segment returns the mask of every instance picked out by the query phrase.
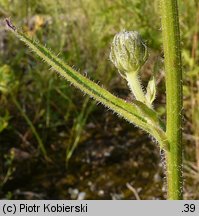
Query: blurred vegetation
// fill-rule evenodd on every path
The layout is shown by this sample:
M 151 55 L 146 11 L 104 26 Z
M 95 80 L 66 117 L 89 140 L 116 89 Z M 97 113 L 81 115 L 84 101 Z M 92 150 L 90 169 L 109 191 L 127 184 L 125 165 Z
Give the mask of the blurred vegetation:
M 125 83 L 112 66 L 108 59 L 111 41 L 116 32 L 125 29 L 139 31 L 150 49 L 150 57 L 143 70 L 143 79 L 147 81 L 152 71 L 157 69 L 158 75 L 158 93 L 155 105 L 164 118 L 165 110 L 165 93 L 162 49 L 159 7 L 158 0 L 151 2 L 147 0 L 56 0 L 0 0 L 0 7 L 0 151 L 0 197 L 10 199 L 107 199 L 161 199 L 165 198 L 162 161 L 164 157 L 159 154 L 157 146 L 141 131 L 125 122 L 95 103 L 51 72 L 47 66 L 41 62 L 20 42 L 5 30 L 3 23 L 4 17 L 10 17 L 15 24 L 31 36 L 39 40 L 65 61 L 115 94 L 127 100 L 133 100 Z M 199 4 L 197 0 L 181 0 L 180 5 L 180 17 L 184 79 L 184 137 L 185 149 L 184 153 L 185 163 L 185 199 L 199 199 L 199 193 L 199 102 Z

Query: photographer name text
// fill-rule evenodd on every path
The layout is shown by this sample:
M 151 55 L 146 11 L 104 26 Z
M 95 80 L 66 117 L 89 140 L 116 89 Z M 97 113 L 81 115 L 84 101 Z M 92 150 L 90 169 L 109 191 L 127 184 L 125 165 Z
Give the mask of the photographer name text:
M 44 203 L 41 205 L 31 204 L 25 204 L 22 203 L 18 204 L 5 204 L 2 206 L 3 208 L 2 210 L 4 214 L 5 215 L 9 213 L 15 214 L 18 213 L 58 213 L 86 213 L 88 212 L 88 208 L 87 204 L 72 205 L 62 204 L 58 204 Z

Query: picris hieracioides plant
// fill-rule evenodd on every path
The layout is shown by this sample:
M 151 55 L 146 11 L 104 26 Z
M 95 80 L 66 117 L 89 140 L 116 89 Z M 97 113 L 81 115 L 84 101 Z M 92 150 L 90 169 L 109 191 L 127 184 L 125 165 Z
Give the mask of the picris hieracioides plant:
M 126 79 L 129 86 L 136 99 L 128 102 L 117 97 L 112 94 L 75 70 L 60 59 L 45 47 L 18 30 L 7 18 L 5 24 L 9 30 L 39 56 L 59 74 L 65 79 L 97 101 L 115 112 L 128 121 L 143 129 L 158 141 L 160 148 L 164 150 L 166 156 L 168 196 L 169 199 L 182 199 L 182 180 L 181 175 L 182 151 L 181 120 L 182 98 L 182 85 L 181 81 L 182 77 L 180 51 L 180 41 L 178 13 L 177 0 L 161 0 L 162 20 L 163 40 L 165 55 L 166 82 L 167 100 L 167 125 L 165 130 L 164 123 L 160 120 L 159 116 L 153 108 L 152 104 L 155 98 L 156 93 L 154 76 L 150 79 L 145 93 L 140 82 L 139 75 L 141 68 L 146 61 L 148 56 L 147 48 L 138 32 L 134 31 L 123 31 L 117 34 L 114 38 L 111 47 L 110 59 L 119 71 L 122 77 Z

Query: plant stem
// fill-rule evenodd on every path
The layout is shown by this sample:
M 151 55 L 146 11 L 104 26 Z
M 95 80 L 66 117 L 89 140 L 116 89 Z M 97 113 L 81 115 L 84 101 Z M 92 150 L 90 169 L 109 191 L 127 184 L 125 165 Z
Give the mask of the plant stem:
M 49 159 L 47 155 L 47 153 L 44 145 L 41 138 L 40 137 L 36 129 L 33 124 L 29 118 L 23 110 L 21 106 L 12 94 L 11 97 L 12 95 L 12 100 L 16 106 L 18 110 L 19 110 L 21 114 L 24 118 L 29 126 L 36 139 L 38 143 L 39 148 L 40 148 L 42 153 L 46 159 Z
M 126 75 L 126 79 L 130 88 L 136 99 L 137 100 L 141 101 L 142 103 L 147 104 L 150 108 L 151 106 L 152 105 L 147 102 L 149 101 L 147 101 L 143 90 L 139 79 L 138 76 L 138 74 L 134 72 L 130 73 L 127 73 Z
M 181 56 L 180 39 L 180 35 L 178 13 L 178 7 L 177 0 L 161 0 L 162 28 L 163 37 L 164 53 L 165 61 L 166 81 L 167 121 L 166 132 L 168 140 L 170 146 L 169 151 L 166 151 L 167 169 L 167 187 L 168 199 L 175 200 L 183 199 L 182 190 L 182 126 L 181 116 L 182 106 L 182 71 Z

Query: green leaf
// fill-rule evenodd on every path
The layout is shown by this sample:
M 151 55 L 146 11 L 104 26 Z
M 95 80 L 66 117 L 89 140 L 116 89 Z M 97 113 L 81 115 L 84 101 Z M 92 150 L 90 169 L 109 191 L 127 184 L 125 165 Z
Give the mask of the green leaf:
M 161 130 L 160 125 L 152 126 L 148 123 L 148 118 L 139 111 L 143 108 L 137 106 L 137 104 L 129 103 L 115 96 L 105 89 L 101 87 L 86 77 L 82 75 L 71 67 L 65 63 L 45 47 L 38 42 L 31 39 L 24 34 L 18 31 L 15 26 L 12 25 L 9 20 L 6 19 L 7 26 L 10 31 L 14 33 L 16 37 L 17 37 L 22 41 L 33 51 L 45 61 L 49 65 L 60 75 L 65 79 L 71 83 L 76 87 L 97 101 L 101 103 L 105 106 L 109 108 L 131 123 L 132 123 L 146 131 L 156 138 L 160 142 L 161 142 L 159 134 L 158 135 L 157 130 Z
M 147 88 L 147 92 L 145 96 L 147 100 L 151 105 L 155 99 L 156 95 L 156 83 L 155 78 L 153 75 L 152 78 L 149 80 Z

